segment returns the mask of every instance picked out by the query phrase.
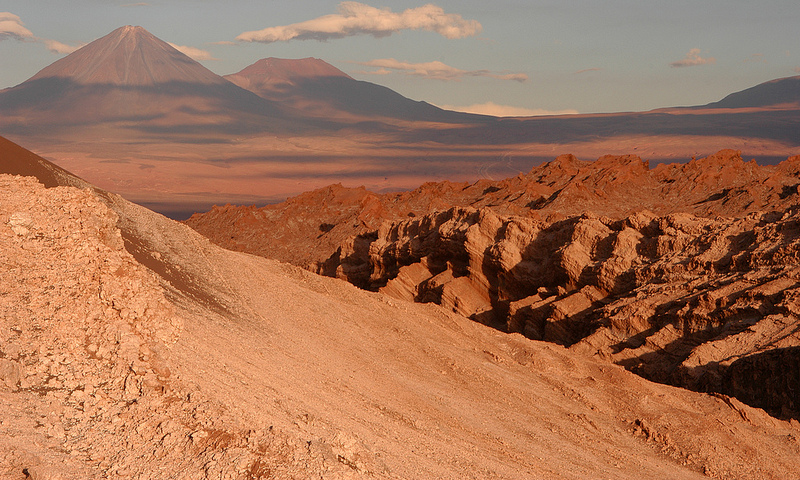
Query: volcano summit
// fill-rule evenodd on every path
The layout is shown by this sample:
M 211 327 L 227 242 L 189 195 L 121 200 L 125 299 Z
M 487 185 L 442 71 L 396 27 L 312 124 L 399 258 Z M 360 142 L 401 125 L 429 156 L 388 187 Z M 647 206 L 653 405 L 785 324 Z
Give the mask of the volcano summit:
M 230 83 L 140 27 L 124 26 L 48 66 L 20 85 L 0 92 L 0 110 L 7 116 L 25 120 L 15 129 L 21 132 L 49 128 L 57 132 L 65 128 L 71 133 L 77 133 L 76 128 L 122 129 L 121 137 L 129 130 L 152 135 L 217 131 L 241 132 L 275 126 L 270 122 L 284 117 L 278 106 Z M 4 128 L 14 130 L 14 125 L 4 121 Z

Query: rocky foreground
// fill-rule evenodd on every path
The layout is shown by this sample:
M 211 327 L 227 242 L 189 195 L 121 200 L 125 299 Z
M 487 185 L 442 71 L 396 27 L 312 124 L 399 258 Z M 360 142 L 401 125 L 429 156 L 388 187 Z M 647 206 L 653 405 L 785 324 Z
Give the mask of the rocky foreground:
M 799 156 L 771 168 L 744 161 L 737 152 L 729 150 L 682 165 L 659 165 L 651 170 L 638 156 L 606 157 L 590 163 L 566 155 L 518 177 L 498 182 L 483 181 L 472 184 L 427 184 L 412 192 L 382 195 L 334 186 L 263 208 L 225 206 L 192 217 L 187 223 L 223 246 L 288 261 L 403 300 L 434 303 L 495 328 L 570 347 L 575 352 L 609 361 L 652 380 L 705 392 L 724 393 L 783 418 L 800 418 L 800 257 Z M 295 244 L 290 232 L 304 234 Z
M 648 381 L 610 362 L 516 334 L 503 333 L 437 306 L 404 302 L 275 261 L 222 249 L 187 227 L 90 186 L 0 138 L 0 164 L 7 175 L 0 175 L 0 475 L 5 479 L 146 479 L 387 478 L 391 479 L 648 478 L 784 479 L 800 476 L 800 423 L 772 417 L 725 394 L 701 394 Z M 542 297 L 562 299 L 598 286 L 589 284 Z

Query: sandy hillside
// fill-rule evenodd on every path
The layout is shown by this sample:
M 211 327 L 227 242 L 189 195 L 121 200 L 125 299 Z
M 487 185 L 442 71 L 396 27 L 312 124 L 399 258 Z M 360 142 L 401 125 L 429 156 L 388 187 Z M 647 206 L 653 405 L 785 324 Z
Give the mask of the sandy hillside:
M 0 400 L 4 414 L 0 423 L 0 477 L 13 479 L 130 478 L 409 478 L 704 478 L 790 478 L 800 474 L 800 424 L 775 419 L 724 395 L 711 396 L 651 383 L 607 362 L 596 362 L 557 346 L 501 333 L 435 306 L 402 302 L 278 262 L 218 248 L 189 228 L 109 194 L 71 187 L 45 188 L 31 177 L 1 176 L 0 181 L 0 276 Z
M 567 154 L 518 176 L 498 181 L 427 183 L 410 192 L 382 194 L 334 185 L 262 208 L 226 205 L 192 217 L 185 222 L 223 247 L 284 261 L 404 300 L 432 303 L 498 329 L 570 347 L 577 352 L 611 361 L 648 379 L 701 392 L 727 394 L 781 418 L 800 418 L 800 321 L 798 304 L 800 231 L 797 227 L 800 156 L 793 156 L 772 167 L 744 161 L 739 151 L 723 150 L 714 155 L 680 164 L 659 164 L 653 168 L 636 155 L 604 156 L 592 163 Z

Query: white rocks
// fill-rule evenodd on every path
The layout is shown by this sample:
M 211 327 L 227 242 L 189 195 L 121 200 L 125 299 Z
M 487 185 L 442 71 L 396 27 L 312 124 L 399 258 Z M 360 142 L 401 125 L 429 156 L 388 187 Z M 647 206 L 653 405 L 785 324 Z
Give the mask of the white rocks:
M 23 377 L 22 365 L 15 361 L 0 358 L 0 387 L 4 387 L 12 391 L 18 390 L 20 382 Z
M 8 224 L 14 233 L 21 236 L 24 236 L 28 234 L 33 226 L 33 220 L 31 216 L 27 213 L 23 212 L 15 212 L 9 217 Z

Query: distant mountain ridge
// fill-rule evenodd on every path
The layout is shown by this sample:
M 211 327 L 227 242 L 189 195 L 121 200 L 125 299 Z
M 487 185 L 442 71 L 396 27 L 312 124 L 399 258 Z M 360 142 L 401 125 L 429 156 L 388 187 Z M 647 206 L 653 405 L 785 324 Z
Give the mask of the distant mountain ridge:
M 4 131 L 8 133 L 36 125 L 88 125 L 114 121 L 128 122 L 130 128 L 151 132 L 160 130 L 164 133 L 216 129 L 233 133 L 263 133 L 278 128 L 302 130 L 319 124 L 317 119 L 345 123 L 335 128 L 365 120 L 373 122 L 361 124 L 375 126 L 374 120 L 389 121 L 438 122 L 484 126 L 510 133 L 489 132 L 490 137 L 521 136 L 535 138 L 557 141 L 560 135 L 567 139 L 587 126 L 603 137 L 606 131 L 639 134 L 641 127 L 603 115 L 600 122 L 573 116 L 563 121 L 559 116 L 555 128 L 547 119 L 529 118 L 525 124 L 505 121 L 500 124 L 495 117 L 445 110 L 423 101 L 412 100 L 386 87 L 355 79 L 324 61 L 316 58 L 290 59 L 264 58 L 233 74 L 219 76 L 139 26 L 123 26 L 44 68 L 22 84 L 0 91 L 0 111 L 6 119 Z M 800 80 L 800 76 L 774 80 L 732 94 L 717 102 L 692 108 L 754 108 L 785 104 L 800 104 Z M 289 118 L 296 121 L 291 125 L 284 125 Z M 565 130 L 561 123 L 575 126 Z
M 731 148 L 766 165 L 800 152 L 800 108 L 797 78 L 781 79 L 732 95 L 715 105 L 638 112 L 503 118 L 448 111 L 425 102 L 412 100 L 386 87 L 357 80 L 320 59 L 263 59 L 233 75 L 221 77 L 141 28 L 126 25 L 51 64 L 20 85 L 0 91 L 0 133 L 107 190 L 117 192 L 162 212 L 180 217 L 224 203 L 270 203 L 336 182 L 382 192 L 412 189 L 422 183 L 444 179 L 462 181 L 513 176 L 566 152 L 587 160 L 605 155 L 635 153 L 655 163 L 707 156 L 723 148 Z
M 219 124 L 207 121 L 209 116 L 228 116 L 227 127 L 235 130 L 234 123 L 250 124 L 238 130 L 252 132 L 268 130 L 276 125 L 274 120 L 295 117 L 353 120 L 353 116 L 360 117 L 471 124 L 494 124 L 494 117 L 444 110 L 426 102 L 412 100 L 386 87 L 355 79 L 324 61 L 316 58 L 290 59 L 264 58 L 234 74 L 219 76 L 139 26 L 123 26 L 46 67 L 22 84 L 0 91 L 0 110 L 5 116 L 24 120 L 24 124 L 63 124 L 103 122 L 117 119 L 140 122 L 161 121 L 160 126 L 195 124 Z M 800 75 L 771 81 L 729 95 L 720 101 L 692 108 L 753 108 L 787 104 L 800 104 Z M 267 125 L 254 126 L 250 119 L 234 118 L 240 114 L 254 114 L 267 121 Z M 163 118 L 178 110 L 181 121 Z M 574 116 L 576 126 L 583 122 Z
M 297 80 L 305 78 L 330 77 L 338 77 L 353 78 L 337 68 L 320 59 L 310 57 L 301 59 L 285 59 L 269 57 L 257 61 L 234 74 L 225 75 L 224 78 L 242 87 L 256 92 L 260 89 L 273 90 L 285 84 L 291 85 Z
M 730 94 L 718 102 L 712 102 L 704 107 L 719 108 L 741 108 L 764 107 L 786 104 L 796 104 L 800 105 L 800 76 L 794 76 L 769 81 L 741 91 Z
M 23 119 L 23 122 L 4 121 L 6 131 L 28 128 L 39 129 L 46 125 L 70 128 L 76 126 L 106 128 L 116 122 L 126 129 L 139 130 L 145 133 L 190 133 L 199 129 L 238 132 L 270 129 L 276 125 L 275 120 L 285 120 L 289 116 L 281 106 L 234 85 L 140 27 L 124 26 L 44 68 L 31 78 L 17 86 L 0 91 L 0 110 L 7 119 Z
M 310 116 L 350 115 L 401 119 L 409 121 L 422 121 L 467 122 L 486 121 L 492 117 L 445 110 L 423 101 L 412 100 L 386 87 L 368 82 L 356 80 L 340 70 L 324 61 L 316 58 L 292 59 L 270 58 L 259 60 L 237 73 L 223 76 L 228 80 L 241 87 L 249 90 L 268 100 L 279 102 L 301 111 Z

